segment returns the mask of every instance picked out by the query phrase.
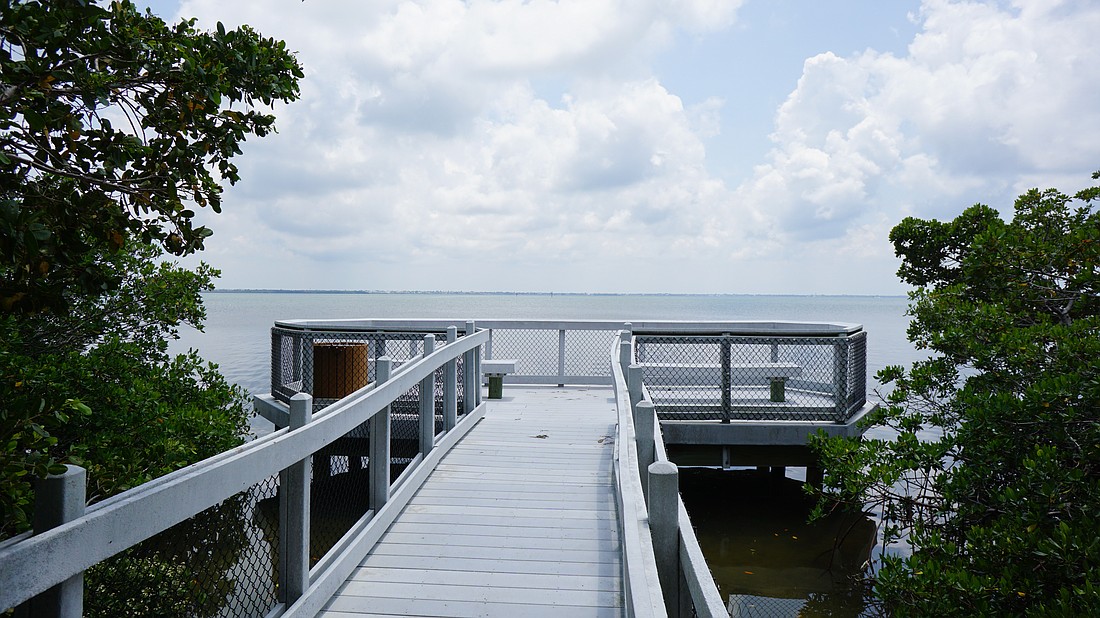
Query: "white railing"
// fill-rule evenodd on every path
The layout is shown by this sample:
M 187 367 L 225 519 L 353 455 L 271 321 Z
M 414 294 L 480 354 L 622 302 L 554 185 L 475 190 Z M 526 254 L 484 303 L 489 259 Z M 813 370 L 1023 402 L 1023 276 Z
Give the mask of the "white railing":
M 517 371 L 504 378 L 505 384 L 612 385 L 612 377 L 606 364 L 605 351 L 615 339 L 624 322 L 608 320 L 531 320 L 477 319 L 477 328 L 488 330 L 490 338 L 484 348 L 484 359 L 519 359 Z M 777 321 L 702 321 L 643 320 L 630 322 L 635 335 L 683 336 L 808 337 L 848 337 L 862 332 L 862 326 L 845 323 L 812 323 Z M 353 336 L 359 332 L 375 341 L 379 333 L 442 333 L 452 326 L 463 332 L 465 321 L 449 319 L 412 319 L 398 320 L 365 318 L 361 319 L 294 320 L 276 322 L 276 328 L 299 332 L 304 335 L 330 333 Z M 413 355 L 416 349 L 413 345 L 408 352 Z
M 654 552 L 652 532 L 644 495 L 643 482 L 639 472 L 639 455 L 629 392 L 617 354 L 620 341 L 617 337 L 611 349 L 610 365 L 615 393 L 618 418 L 614 460 L 614 470 L 617 504 L 620 520 L 620 544 L 623 550 L 622 564 L 624 601 L 628 618 L 669 616 L 661 593 L 662 588 Z
M 622 521 L 624 593 L 631 616 L 679 615 L 692 605 L 700 617 L 725 615 L 675 485 L 675 467 L 667 461 L 652 403 L 644 399 L 640 369 L 630 367 L 634 354 L 629 336 L 621 339 L 622 322 L 569 320 L 559 321 L 481 320 L 476 323 L 450 320 L 324 320 L 277 322 L 277 327 L 304 333 L 402 332 L 409 343 L 408 359 L 391 373 L 389 361 L 376 363 L 377 380 L 313 415 L 310 395 L 303 393 L 291 397 L 289 409 L 280 411 L 274 399 L 258 399 L 257 406 L 288 422 L 291 426 L 98 503 L 34 537 L 13 539 L 0 545 L 0 608 L 9 608 L 77 577 L 86 569 L 278 473 L 288 495 L 279 518 L 291 533 L 280 550 L 280 601 L 272 615 L 311 616 L 342 583 L 446 451 L 481 417 L 480 388 L 467 388 L 463 401 L 464 420 L 456 423 L 457 363 L 462 358 L 464 386 L 478 384 L 480 359 L 518 358 L 519 370 L 505 381 L 530 384 L 605 384 L 614 387 L 619 411 L 615 466 L 618 506 Z M 308 569 L 309 456 L 371 420 L 369 461 L 384 461 L 387 466 L 371 466 L 370 510 L 318 564 Z M 433 436 L 434 408 L 421 406 L 420 451 L 396 483 L 389 483 L 388 416 L 390 404 L 418 384 L 427 389 L 437 370 L 444 372 L 444 433 Z M 704 335 L 846 336 L 862 330 L 856 325 L 771 322 L 705 322 L 645 321 L 626 326 L 625 334 Z M 447 333 L 447 343 L 435 351 L 436 336 L 425 335 L 418 349 L 410 333 Z M 655 490 L 665 497 L 656 501 L 645 495 Z M 607 349 L 612 349 L 613 361 L 607 363 Z M 675 579 L 667 574 L 675 564 Z M 456 338 L 459 328 L 468 335 Z
M 456 386 L 453 367 L 463 355 L 468 370 L 476 366 L 473 359 L 488 341 L 488 332 L 483 331 L 459 339 L 404 365 L 390 377 L 387 362 L 380 370 L 378 382 L 349 395 L 310 419 L 310 396 L 301 393 L 293 399 L 289 419 L 293 425 L 95 504 L 84 513 L 41 533 L 4 544 L 0 551 L 0 608 L 8 609 L 82 575 L 84 570 L 231 497 L 276 474 L 283 474 L 288 503 L 281 517 L 289 532 L 280 577 L 280 590 L 286 597 L 271 614 L 311 615 L 354 567 L 355 556 L 381 534 L 442 456 L 485 412 L 479 405 L 442 433 L 421 441 L 421 451 L 394 485 L 390 483 L 388 415 L 390 403 L 416 386 L 434 378 L 437 369 L 452 377 L 443 384 L 453 403 Z M 372 421 L 370 446 L 371 490 L 370 510 L 314 569 L 308 569 L 309 461 L 312 454 L 367 421 Z M 76 606 L 65 605 L 64 615 L 80 615 L 80 589 L 76 590 Z
M 624 330 L 617 350 L 618 356 L 613 362 L 621 418 L 623 408 L 635 438 L 634 454 L 637 460 L 632 471 L 638 474 L 640 485 L 644 490 L 645 507 L 652 535 L 652 545 L 667 614 L 671 616 L 697 616 L 703 618 L 725 617 L 729 615 L 705 560 L 683 501 L 679 494 L 677 467 L 667 459 L 656 410 L 646 394 L 640 366 L 631 364 L 634 354 L 630 332 Z

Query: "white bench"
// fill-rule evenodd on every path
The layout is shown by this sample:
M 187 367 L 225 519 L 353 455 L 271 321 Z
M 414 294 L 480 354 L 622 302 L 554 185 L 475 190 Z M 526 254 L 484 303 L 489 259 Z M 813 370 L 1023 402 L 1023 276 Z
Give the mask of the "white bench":
M 722 384 L 722 366 L 717 364 L 672 363 L 643 363 L 643 384 L 655 386 L 691 386 L 700 387 L 707 386 L 720 388 Z M 763 362 L 759 363 L 734 363 L 730 365 L 730 385 L 758 385 L 764 382 L 771 384 L 771 402 L 785 402 L 785 382 L 790 378 L 801 375 L 802 369 L 800 365 L 787 362 Z
M 482 371 L 488 378 L 488 399 L 502 399 L 502 393 L 503 377 L 510 373 L 515 373 L 518 361 L 514 359 L 490 359 L 481 361 L 481 367 Z

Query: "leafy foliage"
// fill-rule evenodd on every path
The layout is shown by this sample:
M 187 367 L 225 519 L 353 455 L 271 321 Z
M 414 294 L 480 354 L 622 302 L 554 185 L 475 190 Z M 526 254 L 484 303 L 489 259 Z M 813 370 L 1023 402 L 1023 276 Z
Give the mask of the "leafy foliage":
M 1 532 L 8 535 L 28 527 L 33 478 L 55 470 L 63 460 L 88 468 L 90 500 L 109 496 L 237 445 L 247 428 L 246 396 L 194 353 L 170 356 L 167 342 L 184 322 L 198 326 L 204 316 L 200 293 L 211 288 L 216 271 L 204 265 L 192 272 L 156 259 L 157 251 L 146 245 L 131 252 L 114 252 L 106 261 L 123 274 L 123 287 L 95 300 L 82 298 L 69 315 L 59 317 L 49 314 L 6 316 L 0 319 L 0 407 L 0 437 L 6 447 L 0 451 L 0 482 Z
M 149 12 L 141 14 L 129 0 L 96 3 L 79 0 L 0 0 L 0 441 L 0 536 L 27 529 L 33 477 L 56 471 L 63 460 L 88 466 L 92 499 L 108 496 L 234 445 L 246 427 L 242 393 L 193 354 L 170 358 L 166 342 L 181 324 L 199 325 L 205 316 L 199 293 L 211 288 L 216 271 L 202 264 L 193 272 L 162 261 L 164 252 L 182 255 L 201 249 L 209 230 L 193 224 L 194 206 L 221 210 L 221 181 L 236 182 L 239 173 L 231 160 L 249 135 L 263 136 L 274 130 L 274 115 L 259 108 L 296 99 L 302 70 L 283 42 L 263 37 L 248 27 L 199 32 L 193 19 L 170 26 Z
M 894 440 L 815 440 L 827 468 L 826 497 L 850 506 L 869 506 L 881 512 L 885 544 L 908 544 L 911 556 L 884 556 L 875 587 L 885 606 L 900 615 L 1094 615 L 1100 613 L 1100 536 L 1100 372 L 1100 216 L 1095 205 L 1100 189 L 1092 186 L 1071 197 L 1054 190 L 1028 192 L 1017 199 L 1013 221 L 1004 222 L 995 210 L 977 204 L 949 223 L 906 218 L 889 236 L 903 262 L 898 276 L 918 288 L 911 293 L 909 339 L 935 355 L 907 370 L 890 366 L 878 376 L 894 388 L 868 423 L 896 433 Z
M 201 249 L 210 229 L 194 225 L 192 204 L 220 212 L 222 181 L 237 182 L 239 169 L 230 161 L 248 135 L 263 136 L 274 130 L 274 116 L 253 107 L 296 100 L 301 69 L 283 42 L 262 37 L 247 26 L 228 31 L 219 23 L 216 32 L 197 31 L 193 19 L 170 27 L 150 13 L 141 14 L 129 0 L 115 1 L 106 6 L 80 0 L 21 1 L 0 0 L 0 311 L 17 313 L 64 309 L 74 297 L 117 287 L 118 279 L 90 250 L 102 243 L 117 251 L 128 238 L 159 244 L 171 254 L 182 255 Z
M 222 184 L 239 180 L 233 160 L 245 139 L 274 132 L 273 104 L 296 100 L 302 70 L 283 42 L 263 37 L 249 27 L 200 32 L 192 19 L 170 26 L 149 12 L 141 14 L 129 0 L 0 0 L 0 538 L 28 529 L 33 500 L 32 479 L 58 470 L 65 461 L 87 467 L 90 501 L 110 496 L 240 444 L 247 429 L 246 395 L 193 353 L 172 356 L 167 343 L 185 323 L 199 328 L 205 316 L 201 297 L 219 273 L 204 264 L 191 271 L 165 260 L 201 250 L 210 230 L 194 223 L 196 208 L 221 209 Z M 234 585 L 227 574 L 243 546 L 240 499 L 233 499 L 86 572 L 90 615 L 215 615 Z

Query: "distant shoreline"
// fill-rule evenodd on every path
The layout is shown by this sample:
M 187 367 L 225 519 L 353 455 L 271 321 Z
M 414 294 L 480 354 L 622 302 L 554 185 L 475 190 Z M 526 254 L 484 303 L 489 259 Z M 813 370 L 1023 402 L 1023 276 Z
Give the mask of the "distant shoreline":
M 206 293 L 280 294 L 374 295 L 449 295 L 490 296 L 563 296 L 614 297 L 625 296 L 674 297 L 787 297 L 810 298 L 814 297 L 833 298 L 906 298 L 903 294 L 791 294 L 715 293 L 609 293 L 561 292 L 533 292 L 473 291 L 417 290 L 335 290 L 277 289 L 233 289 L 228 288 L 211 290 Z

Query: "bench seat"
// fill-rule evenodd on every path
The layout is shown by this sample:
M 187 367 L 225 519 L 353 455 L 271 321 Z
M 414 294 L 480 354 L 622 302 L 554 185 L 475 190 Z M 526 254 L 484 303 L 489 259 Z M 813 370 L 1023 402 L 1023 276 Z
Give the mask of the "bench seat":
M 503 377 L 508 374 L 515 373 L 518 360 L 514 359 L 486 359 L 481 362 L 481 372 L 488 377 L 488 399 L 502 399 L 502 393 Z

